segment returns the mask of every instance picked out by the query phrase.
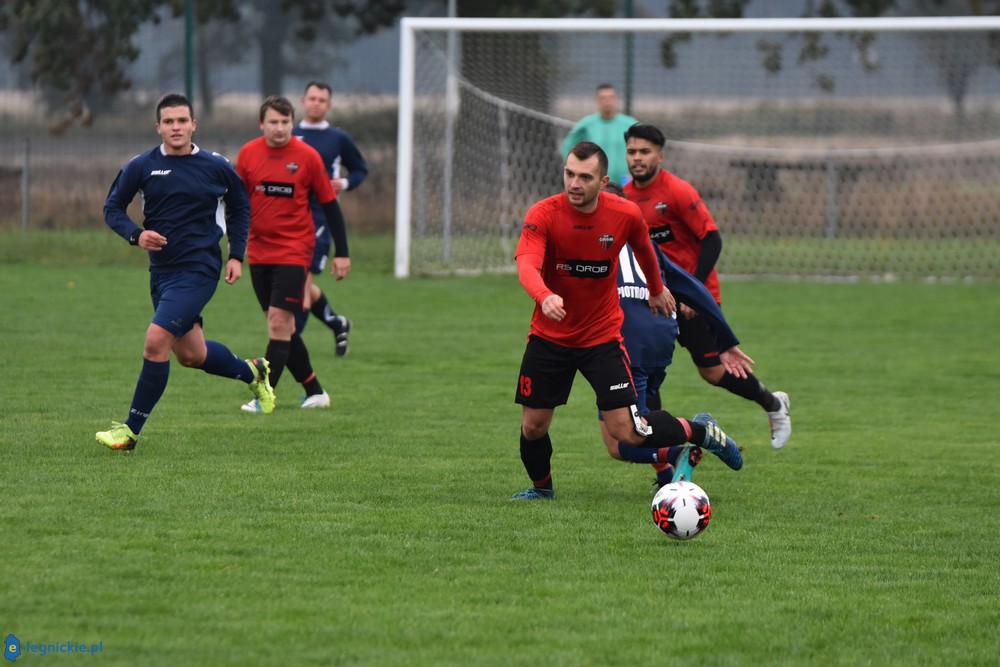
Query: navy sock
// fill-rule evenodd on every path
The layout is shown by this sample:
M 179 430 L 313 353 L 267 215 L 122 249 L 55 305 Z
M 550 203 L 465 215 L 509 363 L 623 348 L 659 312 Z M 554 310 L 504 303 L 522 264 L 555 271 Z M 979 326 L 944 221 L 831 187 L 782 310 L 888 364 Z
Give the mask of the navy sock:
M 626 443 L 618 442 L 618 448 L 619 454 L 622 460 L 635 463 L 667 463 L 668 455 L 668 450 L 665 448 L 660 448 L 631 445 Z
M 553 489 L 551 474 L 551 464 L 552 446 L 550 438 L 547 433 L 543 436 L 535 440 L 528 440 L 522 432 L 520 436 L 520 454 L 522 462 L 529 477 L 536 488 Z
M 335 333 L 340 333 L 341 328 L 341 321 L 335 312 L 329 304 L 325 294 L 321 294 L 320 298 L 312 303 L 311 312 Z
M 155 362 L 144 358 L 142 368 L 138 379 L 126 424 L 134 434 L 138 435 L 142 429 L 152 410 L 162 395 L 167 385 L 169 374 L 169 361 L 161 362 Z
M 250 383 L 255 379 L 255 374 L 249 367 L 246 361 L 233 354 L 224 344 L 206 339 L 207 354 L 204 362 L 200 368 L 207 373 L 214 375 L 242 380 L 243 382 Z

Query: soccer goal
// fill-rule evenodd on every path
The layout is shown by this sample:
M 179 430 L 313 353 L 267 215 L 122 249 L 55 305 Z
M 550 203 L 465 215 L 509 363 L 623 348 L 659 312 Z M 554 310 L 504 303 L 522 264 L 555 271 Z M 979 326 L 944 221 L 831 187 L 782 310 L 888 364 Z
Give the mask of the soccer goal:
M 660 127 L 668 138 L 664 166 L 698 188 L 722 231 L 725 246 L 719 267 L 723 273 L 748 275 L 1000 279 L 1000 17 L 950 17 L 946 18 L 682 20 L 596 19 L 537 20 L 405 18 L 401 24 L 400 86 L 395 275 L 511 270 L 522 217 L 532 202 L 561 191 L 562 140 L 577 120 L 595 111 L 594 91 L 603 82 L 615 85 L 629 115 Z

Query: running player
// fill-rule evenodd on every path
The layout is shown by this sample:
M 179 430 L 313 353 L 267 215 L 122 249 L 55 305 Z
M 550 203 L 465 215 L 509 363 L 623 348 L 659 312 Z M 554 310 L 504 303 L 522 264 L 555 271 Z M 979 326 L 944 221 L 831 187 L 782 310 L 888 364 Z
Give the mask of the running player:
M 294 107 L 285 97 L 270 96 L 260 106 L 259 121 L 263 136 L 246 143 L 239 153 L 236 169 L 250 194 L 250 228 L 248 246 L 248 261 L 254 289 L 259 303 L 267 318 L 269 340 L 265 357 L 270 361 L 272 386 L 276 387 L 286 365 L 297 382 L 301 383 L 306 393 L 299 405 L 303 408 L 321 408 L 330 406 L 330 397 L 322 387 L 313 370 L 305 343 L 295 329 L 295 313 L 302 310 L 306 277 L 315 246 L 315 229 L 310 210 L 309 198 L 313 193 L 327 216 L 335 246 L 334 271 L 339 279 L 346 277 L 350 270 L 346 231 L 339 207 L 333 205 L 336 198 L 319 155 L 314 149 L 293 136 Z M 261 412 L 262 406 L 255 400 L 241 406 L 247 412 Z
M 249 206 L 245 187 L 225 157 L 201 149 L 191 141 L 196 127 L 190 102 L 181 94 L 167 94 L 156 105 L 156 128 L 163 144 L 132 159 L 120 171 L 109 192 L 104 207 L 105 223 L 131 244 L 150 252 L 150 291 L 155 312 L 146 332 L 142 366 L 126 422 L 113 422 L 111 430 L 96 433 L 97 441 L 113 450 L 134 450 L 140 432 L 167 386 L 171 351 L 183 366 L 199 368 L 208 373 L 239 380 L 249 385 L 262 412 L 272 411 L 275 397 L 268 381 L 268 362 L 263 358 L 242 361 L 223 344 L 205 339 L 201 313 L 215 292 L 223 267 L 219 242 L 223 233 L 217 217 L 224 202 L 229 251 L 224 274 L 227 285 L 241 278 L 249 218 Z M 144 220 L 141 228 L 126 215 L 130 203 L 141 192 Z
M 669 446 L 692 442 L 716 454 L 735 470 L 743 467 L 739 448 L 705 412 L 691 420 L 679 419 L 662 410 L 641 417 L 621 335 L 622 314 L 615 282 L 619 252 L 627 241 L 649 280 L 649 308 L 667 317 L 674 311 L 674 300 L 661 281 L 653 248 L 638 208 L 625 200 L 600 190 L 608 182 L 605 152 L 593 142 L 581 142 L 572 148 L 563 169 L 565 192 L 538 202 L 527 213 L 515 255 L 520 282 L 536 304 L 520 371 L 515 401 L 522 406 L 520 457 L 533 486 L 513 495 L 512 500 L 554 499 L 551 469 L 552 444 L 548 433 L 556 407 L 567 402 L 577 370 L 581 372 L 594 389 L 610 435 L 619 443 L 614 458 L 639 463 L 666 463 Z
M 341 129 L 330 125 L 325 118 L 331 107 L 331 87 L 326 83 L 312 81 L 307 84 L 301 101 L 304 111 L 304 117 L 295 128 L 295 135 L 317 150 L 322 159 L 334 190 L 339 194 L 358 187 L 368 175 L 368 168 L 366 162 L 349 134 Z M 331 244 L 331 235 L 323 209 L 315 198 L 311 197 L 311 209 L 316 231 L 316 245 L 312 262 L 309 269 L 306 305 L 308 309 L 296 314 L 296 330 L 300 335 L 305 327 L 310 312 L 323 322 L 332 331 L 335 338 L 335 351 L 337 356 L 347 355 L 349 343 L 348 337 L 352 327 L 351 320 L 335 312 L 318 284 L 314 283 L 314 277 L 322 274 L 329 255 Z
M 624 186 L 625 195 L 640 207 L 652 238 L 673 262 L 705 284 L 717 303 L 721 303 L 721 294 L 715 265 L 722 250 L 722 240 L 717 226 L 697 191 L 688 183 L 662 168 L 665 138 L 662 132 L 652 125 L 637 123 L 625 132 L 626 149 L 632 181 Z M 682 304 L 679 310 L 679 342 L 686 348 L 704 380 L 748 400 L 756 402 L 768 413 L 771 429 L 771 443 L 774 448 L 782 448 L 791 436 L 790 403 L 787 393 L 779 391 L 771 392 L 752 372 L 742 378 L 729 372 L 720 362 L 718 345 L 706 321 L 694 310 Z

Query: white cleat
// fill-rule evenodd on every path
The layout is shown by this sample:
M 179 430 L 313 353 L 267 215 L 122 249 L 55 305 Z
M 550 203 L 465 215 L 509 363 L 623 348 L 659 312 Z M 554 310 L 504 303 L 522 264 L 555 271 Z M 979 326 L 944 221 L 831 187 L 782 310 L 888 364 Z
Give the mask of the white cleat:
M 241 405 L 241 410 L 245 412 L 253 413 L 258 414 L 263 414 L 263 409 L 260 402 L 256 397 L 245 404 Z
M 330 407 L 331 400 L 327 392 L 324 390 L 322 394 L 307 396 L 302 399 L 301 408 L 306 409 Z
M 786 392 L 775 391 L 771 393 L 780 401 L 780 408 L 776 411 L 768 413 L 771 431 L 771 443 L 773 448 L 778 449 L 782 448 L 788 441 L 792 432 L 792 428 L 790 416 L 790 400 Z

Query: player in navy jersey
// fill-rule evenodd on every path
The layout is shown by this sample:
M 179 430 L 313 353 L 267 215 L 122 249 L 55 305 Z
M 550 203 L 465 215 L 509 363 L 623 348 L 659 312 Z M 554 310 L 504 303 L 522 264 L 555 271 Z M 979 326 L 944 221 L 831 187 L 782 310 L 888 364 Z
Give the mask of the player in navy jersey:
M 233 284 L 240 278 L 247 242 L 250 208 L 245 186 L 227 160 L 220 155 L 199 149 L 191 140 L 196 127 L 190 102 L 181 94 L 168 94 L 158 102 L 156 128 L 164 143 L 132 159 L 121 169 L 108 194 L 104 208 L 105 223 L 131 244 L 150 252 L 150 289 L 155 312 L 146 334 L 142 366 L 126 422 L 114 422 L 110 430 L 96 433 L 97 441 L 113 450 L 133 450 L 144 424 L 167 386 L 171 351 L 182 365 L 201 369 L 210 374 L 237 379 L 247 384 L 267 413 L 274 409 L 274 394 L 269 382 L 269 366 L 264 357 L 243 361 L 222 344 L 205 338 L 200 314 L 214 294 L 223 268 L 220 244 L 222 234 L 222 204 L 230 248 L 224 270 L 226 284 Z M 141 228 L 127 216 L 127 207 L 138 193 L 142 196 L 144 220 Z
M 304 111 L 304 119 L 295 127 L 294 134 L 313 147 L 321 155 L 333 188 L 338 194 L 358 187 L 367 176 L 368 167 L 361 153 L 348 133 L 331 125 L 325 118 L 331 107 L 331 87 L 326 83 L 311 81 L 307 85 L 301 101 Z M 330 252 L 331 236 L 327 220 L 322 208 L 316 199 L 311 198 L 312 215 L 316 228 L 316 245 L 308 279 L 306 305 L 308 309 L 296 315 L 296 331 L 301 334 L 307 322 L 309 311 L 323 322 L 334 333 L 336 355 L 341 356 L 348 354 L 348 336 L 352 327 L 351 320 L 335 312 L 319 286 L 314 281 L 314 277 L 322 274 Z
M 642 416 L 662 407 L 659 390 L 666 377 L 666 368 L 671 364 L 678 332 L 676 313 L 669 318 L 653 316 L 648 307 L 648 289 L 645 277 L 628 244 L 621 249 L 617 278 L 619 301 L 623 314 L 621 331 L 637 396 L 637 406 Z M 678 302 L 702 312 L 716 334 L 722 361 L 734 374 L 746 374 L 753 361 L 738 348 L 739 341 L 728 325 L 721 310 L 706 287 L 691 275 L 674 264 L 654 245 L 663 283 Z M 656 486 L 682 479 L 690 480 L 693 468 L 701 459 L 701 450 L 694 444 L 671 446 L 667 462 L 652 464 L 657 473 Z M 602 437 L 610 455 L 614 456 L 619 444 L 610 435 L 599 411 Z M 621 187 L 610 181 L 603 190 L 625 197 Z

